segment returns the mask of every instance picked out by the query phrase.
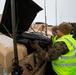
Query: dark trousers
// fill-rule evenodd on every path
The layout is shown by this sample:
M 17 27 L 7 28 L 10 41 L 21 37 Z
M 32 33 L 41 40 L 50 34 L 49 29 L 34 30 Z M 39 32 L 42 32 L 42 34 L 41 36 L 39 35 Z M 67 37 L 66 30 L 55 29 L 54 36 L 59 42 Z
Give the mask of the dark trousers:
M 51 61 L 47 61 L 45 72 L 45 75 L 57 75 L 53 69 L 52 66 L 52 62 Z

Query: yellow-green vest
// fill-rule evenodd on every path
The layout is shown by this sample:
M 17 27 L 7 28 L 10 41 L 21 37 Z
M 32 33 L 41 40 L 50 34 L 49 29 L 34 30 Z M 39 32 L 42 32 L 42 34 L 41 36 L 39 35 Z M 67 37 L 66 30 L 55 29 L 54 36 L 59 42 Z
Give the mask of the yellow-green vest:
M 57 36 L 53 36 L 52 39 L 52 43 L 54 44 L 57 39 Z
M 76 75 L 76 43 L 75 39 L 73 39 L 71 35 L 66 35 L 64 36 L 63 36 L 56 41 L 57 42 L 61 42 L 61 41 L 65 42 L 65 43 L 67 46 L 69 50 L 69 52 L 65 54 L 60 56 L 61 57 L 57 57 L 59 58 L 57 59 L 53 61 L 52 60 L 52 65 L 55 72 L 59 75 Z

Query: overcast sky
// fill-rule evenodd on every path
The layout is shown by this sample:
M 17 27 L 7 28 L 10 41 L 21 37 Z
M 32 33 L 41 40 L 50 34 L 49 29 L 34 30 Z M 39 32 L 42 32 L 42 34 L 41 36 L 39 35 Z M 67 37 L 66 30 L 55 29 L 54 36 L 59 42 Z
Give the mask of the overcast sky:
M 35 22 L 45 22 L 45 10 L 44 6 L 47 6 L 46 7 L 46 20 L 47 24 L 51 25 L 55 25 L 60 23 L 64 21 L 71 22 L 76 22 L 76 0 L 32 0 L 34 1 L 40 6 L 44 9 L 38 13 L 34 21 Z M 0 0 L 0 15 L 2 13 L 5 1 L 6 0 Z M 46 1 L 46 4 L 44 5 L 44 1 Z

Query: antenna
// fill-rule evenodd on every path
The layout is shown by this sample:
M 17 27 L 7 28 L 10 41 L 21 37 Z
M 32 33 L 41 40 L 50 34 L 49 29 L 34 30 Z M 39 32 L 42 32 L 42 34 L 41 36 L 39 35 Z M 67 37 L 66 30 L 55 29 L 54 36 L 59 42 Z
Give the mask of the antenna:
M 14 50 L 15 61 L 17 62 L 18 60 L 18 55 L 17 48 L 16 35 L 16 24 L 15 11 L 15 0 L 11 0 L 11 10 L 12 22 L 12 26 L 13 38 Z
M 57 27 L 57 0 L 55 0 L 55 13 L 56 25 Z
M 47 37 L 47 24 L 46 13 L 46 0 L 44 0 L 44 6 L 45 18 L 45 29 L 46 27 L 45 31 Z
M 15 58 L 13 64 L 14 67 L 11 74 L 14 75 L 21 75 L 23 71 L 21 66 L 19 66 L 18 54 L 17 50 L 17 46 L 16 33 L 16 19 L 15 14 L 16 16 L 15 12 L 15 8 L 16 0 L 11 0 L 11 14 L 12 18 L 11 16 L 12 22 L 12 28 L 13 36 L 13 40 L 14 52 L 14 56 Z

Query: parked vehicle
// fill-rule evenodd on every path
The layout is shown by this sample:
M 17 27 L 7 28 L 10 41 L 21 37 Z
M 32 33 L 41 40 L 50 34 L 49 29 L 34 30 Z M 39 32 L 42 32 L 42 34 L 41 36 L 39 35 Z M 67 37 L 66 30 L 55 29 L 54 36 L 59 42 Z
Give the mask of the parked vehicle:
M 48 39 L 47 37 L 43 37 L 43 35 L 39 34 L 41 35 L 26 33 L 26 30 L 27 32 L 31 24 L 36 16 L 38 12 L 42 10 L 42 8 L 36 4 L 36 3 L 31 0 L 6 0 L 5 5 L 2 16 L 0 26 L 0 33 L 1 31 L 0 36 L 0 75 L 44 75 L 45 71 L 46 61 L 41 59 L 42 58 L 39 58 L 37 53 L 36 50 L 35 50 L 30 47 L 30 43 L 34 42 L 32 41 L 35 40 L 44 41 Z M 36 35 L 36 38 L 33 38 L 34 36 L 33 37 L 29 35 Z M 24 36 L 28 36 L 28 38 L 27 38 Z M 30 40 L 30 38 L 32 39 L 34 40 Z M 41 39 L 38 38 L 40 37 Z

